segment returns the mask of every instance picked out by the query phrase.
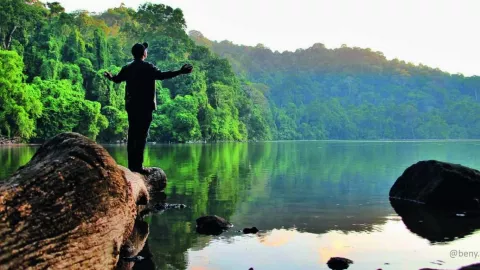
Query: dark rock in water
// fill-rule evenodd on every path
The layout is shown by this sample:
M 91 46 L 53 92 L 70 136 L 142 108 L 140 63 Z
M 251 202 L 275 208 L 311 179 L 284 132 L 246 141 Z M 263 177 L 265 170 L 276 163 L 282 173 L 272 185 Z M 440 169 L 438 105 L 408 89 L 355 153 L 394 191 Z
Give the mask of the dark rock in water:
M 406 227 L 412 232 L 428 240 L 432 243 L 448 242 L 471 234 L 475 231 L 480 228 L 480 215 L 460 217 L 456 216 L 456 212 L 447 211 L 425 205 L 421 205 L 411 202 L 399 200 L 391 200 L 390 202 L 395 211 L 401 218 Z
M 155 210 L 160 211 L 166 210 L 169 209 L 181 209 L 186 208 L 186 205 L 182 204 L 172 204 L 165 203 L 161 204 L 158 204 L 154 205 Z
M 328 267 L 333 270 L 341 270 L 348 269 L 350 264 L 353 264 L 353 261 L 346 258 L 338 257 L 331 257 L 327 263 Z
M 474 264 L 462 267 L 457 270 L 480 270 L 480 263 L 476 263 L 478 264 Z M 441 270 L 443 269 L 429 268 L 422 268 L 420 269 L 418 270 Z
M 421 161 L 407 168 L 401 176 L 397 180 L 391 188 L 389 196 L 393 199 L 398 199 L 411 201 L 445 209 L 468 210 L 480 210 L 480 172 L 476 170 L 460 165 L 442 162 L 433 160 Z
M 474 264 L 463 267 L 458 270 L 480 270 L 480 263 L 476 263 L 478 264 Z
M 122 260 L 129 262 L 140 262 L 140 261 L 144 260 L 144 257 L 140 256 L 135 256 L 133 257 L 123 257 Z
M 253 228 L 244 228 L 243 231 L 244 234 L 256 234 L 259 230 L 255 227 L 251 227 Z
M 233 225 L 224 219 L 215 215 L 213 216 L 206 216 L 198 218 L 196 221 L 197 226 L 196 229 L 198 233 L 210 235 L 218 235 L 229 228 Z
M 167 177 L 164 171 L 160 168 L 153 167 L 149 167 L 144 169 L 145 171 L 144 175 L 150 187 L 150 192 L 160 192 L 164 190 L 167 184 Z

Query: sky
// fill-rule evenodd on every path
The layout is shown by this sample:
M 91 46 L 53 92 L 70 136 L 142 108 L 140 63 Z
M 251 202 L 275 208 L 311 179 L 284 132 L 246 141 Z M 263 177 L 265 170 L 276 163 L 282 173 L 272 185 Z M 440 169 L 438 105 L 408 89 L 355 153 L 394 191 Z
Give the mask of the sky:
M 416 64 L 420 63 L 455 74 L 460 72 L 466 76 L 480 75 L 480 0 L 258 0 L 149 0 L 153 3 L 160 3 L 182 9 L 187 23 L 187 30 L 197 30 L 210 40 L 229 40 L 236 44 L 255 46 L 260 43 L 275 51 L 293 51 L 310 47 L 315 43 L 322 43 L 328 48 L 335 48 L 345 44 L 351 47 L 370 48 L 375 51 L 381 51 L 389 59 L 395 58 Z M 122 2 L 129 7 L 136 8 L 146 0 L 58 0 L 68 12 L 80 9 L 95 12 L 100 12 L 112 7 L 118 7 Z

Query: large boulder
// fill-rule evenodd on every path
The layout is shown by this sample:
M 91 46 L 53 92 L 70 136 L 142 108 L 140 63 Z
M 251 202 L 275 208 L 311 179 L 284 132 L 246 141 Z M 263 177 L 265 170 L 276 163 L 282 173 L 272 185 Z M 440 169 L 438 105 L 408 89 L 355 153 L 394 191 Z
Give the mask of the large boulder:
M 151 175 L 160 175 L 160 172 L 153 172 L 145 176 L 131 172 L 127 169 L 118 165 L 104 148 L 80 134 L 72 133 L 63 133 L 53 138 L 40 147 L 29 163 L 22 167 L 0 186 L 0 269 L 25 269 L 31 267 L 37 269 L 113 269 L 118 262 L 122 246 L 128 242 L 133 230 L 137 213 L 137 204 L 147 204 L 149 197 L 148 187 L 156 185 Z M 158 179 L 162 182 L 167 179 Z
M 397 180 L 392 187 L 389 194 L 392 199 L 396 199 L 405 200 L 441 208 L 447 210 L 471 210 L 475 211 L 480 210 L 480 172 L 476 170 L 460 165 L 433 160 L 421 161 L 407 168 L 401 176 Z

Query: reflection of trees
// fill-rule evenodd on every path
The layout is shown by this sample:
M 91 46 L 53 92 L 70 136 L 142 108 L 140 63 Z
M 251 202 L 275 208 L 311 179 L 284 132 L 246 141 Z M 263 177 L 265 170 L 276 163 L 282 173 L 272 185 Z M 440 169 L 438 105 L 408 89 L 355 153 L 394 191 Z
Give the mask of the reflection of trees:
M 0 149 L 0 181 L 6 178 L 12 174 L 21 166 L 25 165 L 31 159 L 38 148 L 38 146 L 2 146 Z
M 264 232 L 283 227 L 288 228 L 295 227 L 300 230 L 320 234 L 333 230 L 348 232 L 372 231 L 386 221 L 385 217 L 393 213 L 388 202 L 388 191 L 395 180 L 409 166 L 419 160 L 430 159 L 444 160 L 478 168 L 475 159 L 469 159 L 476 153 L 470 142 L 393 143 L 337 142 L 268 142 L 264 143 L 231 143 L 176 145 L 149 145 L 146 154 L 146 166 L 155 166 L 163 168 L 168 175 L 167 203 L 183 203 L 187 205 L 187 209 L 172 209 L 160 214 L 153 214 L 146 219 L 150 226 L 148 244 L 156 269 L 186 269 L 188 262 L 187 251 L 203 249 L 212 238 L 195 234 L 195 219 L 203 215 L 214 214 L 224 217 L 235 225 L 235 230 L 255 226 Z M 12 172 L 33 155 L 34 149 L 26 147 L 15 150 L 0 148 L 0 166 Z M 119 164 L 126 165 L 126 146 L 107 146 L 107 149 Z M 230 237 L 236 233 L 225 233 L 223 237 Z

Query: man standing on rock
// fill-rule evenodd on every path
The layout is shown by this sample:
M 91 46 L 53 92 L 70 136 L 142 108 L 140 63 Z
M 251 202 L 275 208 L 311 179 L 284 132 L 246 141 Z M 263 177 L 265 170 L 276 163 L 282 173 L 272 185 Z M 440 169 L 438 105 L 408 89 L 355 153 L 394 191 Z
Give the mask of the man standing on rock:
M 109 72 L 105 72 L 104 76 L 111 81 L 118 83 L 126 81 L 126 94 L 125 98 L 129 124 L 127 148 L 128 154 L 128 166 L 130 170 L 135 172 L 144 173 L 143 163 L 144 151 L 146 144 L 148 132 L 153 116 L 153 111 L 156 110 L 156 98 L 155 81 L 173 78 L 179 75 L 191 73 L 194 68 L 188 64 L 183 65 L 181 69 L 177 71 L 172 71 L 162 72 L 154 65 L 148 62 L 144 61 L 147 56 L 148 43 L 141 44 L 137 43 L 132 48 L 132 53 L 134 60 L 122 68 L 120 72 L 114 76 Z

